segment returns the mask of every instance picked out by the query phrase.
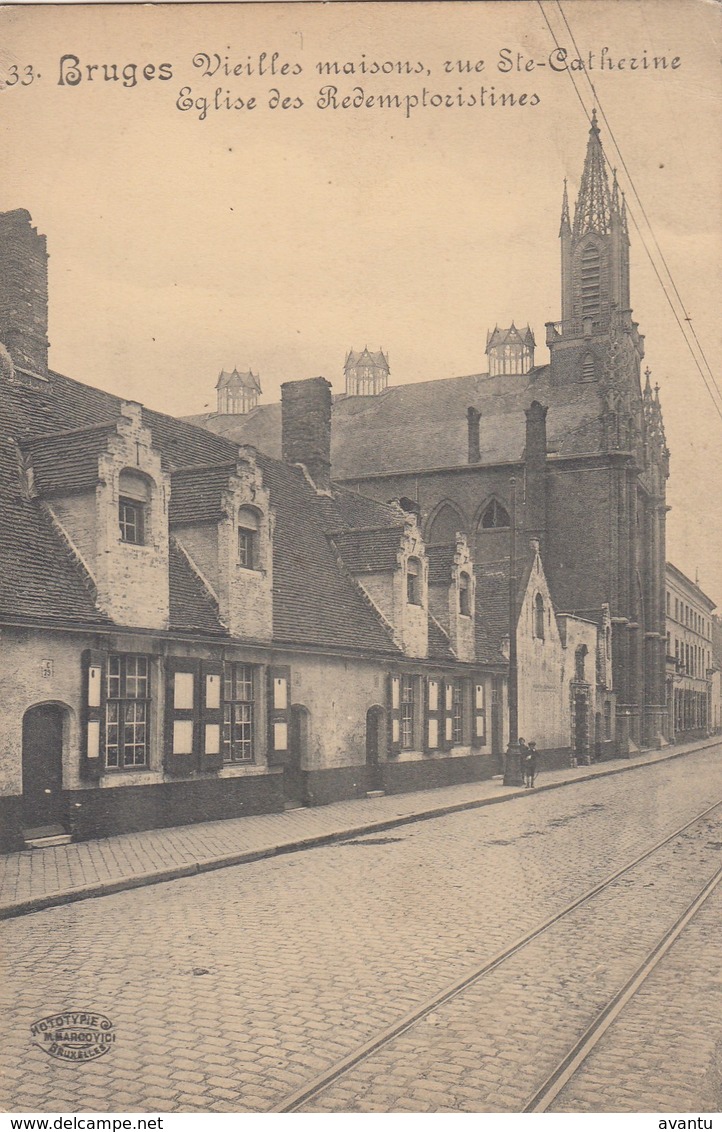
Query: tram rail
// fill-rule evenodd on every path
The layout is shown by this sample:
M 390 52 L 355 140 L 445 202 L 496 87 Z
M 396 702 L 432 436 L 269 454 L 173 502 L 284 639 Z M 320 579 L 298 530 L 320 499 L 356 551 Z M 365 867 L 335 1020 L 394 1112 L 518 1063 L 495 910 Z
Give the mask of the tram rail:
M 298 1111 L 351 1071 L 397 1038 L 410 1030 L 434 1011 L 458 997 L 571 914 L 593 900 L 621 878 L 722 806 L 721 798 L 599 882 L 489 959 L 475 967 L 417 1006 L 352 1052 L 329 1066 L 272 1107 L 269 1112 L 289 1112 Z M 697 893 L 674 923 L 648 953 L 621 989 L 611 998 L 582 1035 L 529 1099 L 521 1112 L 545 1112 L 583 1063 L 594 1047 L 664 956 L 693 917 L 722 881 L 722 867 Z

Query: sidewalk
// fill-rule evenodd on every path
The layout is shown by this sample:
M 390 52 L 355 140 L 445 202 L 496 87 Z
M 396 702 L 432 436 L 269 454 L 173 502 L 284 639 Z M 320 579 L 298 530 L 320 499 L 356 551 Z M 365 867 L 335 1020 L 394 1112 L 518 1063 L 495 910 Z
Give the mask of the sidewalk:
M 278 813 L 139 832 L 44 849 L 27 850 L 0 856 L 0 919 L 89 898 L 317 846 L 446 814 L 526 796 L 525 788 L 505 787 L 499 777 L 488 780 L 405 794 L 344 801 L 318 808 L 304 808 Z M 720 743 L 720 736 L 588 767 L 542 771 L 536 791 L 553 789 L 582 780 L 620 773 L 716 746 Z

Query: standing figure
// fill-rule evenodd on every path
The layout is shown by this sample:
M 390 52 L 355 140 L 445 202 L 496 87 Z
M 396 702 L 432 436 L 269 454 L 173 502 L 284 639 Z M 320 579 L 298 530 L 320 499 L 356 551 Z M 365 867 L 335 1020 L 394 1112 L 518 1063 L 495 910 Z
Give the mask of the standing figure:
M 527 788 L 533 788 L 535 784 L 536 768 L 536 742 L 530 741 L 527 748 L 527 752 L 524 761 L 525 780 Z

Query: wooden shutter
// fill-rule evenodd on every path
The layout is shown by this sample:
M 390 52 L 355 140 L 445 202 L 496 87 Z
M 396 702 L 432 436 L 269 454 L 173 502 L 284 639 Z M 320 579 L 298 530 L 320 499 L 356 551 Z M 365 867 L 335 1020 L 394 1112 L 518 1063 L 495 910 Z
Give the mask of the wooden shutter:
M 106 656 L 102 652 L 88 649 L 82 653 L 82 718 L 81 741 L 80 774 L 83 779 L 98 780 L 104 767 L 103 748 L 103 720 L 106 686 Z
M 219 770 L 223 764 L 222 733 L 223 721 L 223 667 L 221 661 L 204 661 L 201 668 L 200 711 L 200 746 L 199 769 L 203 771 Z
M 398 755 L 401 750 L 401 712 L 400 708 L 401 694 L 401 676 L 395 673 L 390 673 L 387 677 L 387 702 L 388 724 L 388 750 L 390 755 Z
M 268 765 L 285 764 L 289 754 L 290 730 L 291 669 L 287 666 L 272 666 L 268 670 Z
M 478 675 L 472 685 L 472 718 L 473 722 L 472 733 L 472 746 L 485 746 L 487 741 L 486 732 L 486 688 L 482 677 Z
M 443 742 L 442 728 L 443 710 L 443 683 L 438 676 L 428 676 L 425 683 L 425 694 L 424 749 L 430 754 L 442 748 Z
M 200 739 L 199 699 L 200 662 L 192 658 L 168 657 L 167 670 L 165 717 L 165 767 L 168 774 L 189 775 L 198 768 L 201 748 Z

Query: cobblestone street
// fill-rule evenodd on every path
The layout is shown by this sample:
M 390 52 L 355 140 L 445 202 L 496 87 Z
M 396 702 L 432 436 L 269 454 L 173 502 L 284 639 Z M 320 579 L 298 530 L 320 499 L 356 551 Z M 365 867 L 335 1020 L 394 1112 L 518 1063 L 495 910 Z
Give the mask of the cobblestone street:
M 10 1111 L 264 1111 L 551 915 L 722 797 L 722 761 L 718 747 L 685 757 L 484 808 L 457 813 L 336 844 L 27 915 L 3 924 L 4 949 L 12 958 L 2 996 L 6 1073 L 2 1103 Z M 582 907 L 499 969 L 370 1058 L 308 1105 L 314 1111 L 518 1111 L 533 1088 L 526 1067 L 533 1063 L 540 1077 L 558 1061 L 587 1019 L 619 986 L 722 859 L 722 819 L 716 814 L 617 881 L 595 903 Z M 722 1025 L 718 895 L 699 913 L 554 1106 L 560 1111 L 653 1111 L 665 1106 L 689 1110 L 715 1104 Z M 31 1043 L 31 1024 L 62 1010 L 92 1010 L 109 1016 L 117 1031 L 116 1045 L 98 1061 L 70 1065 L 54 1060 Z M 679 1054 L 680 1039 L 689 1050 L 693 1073 Z

